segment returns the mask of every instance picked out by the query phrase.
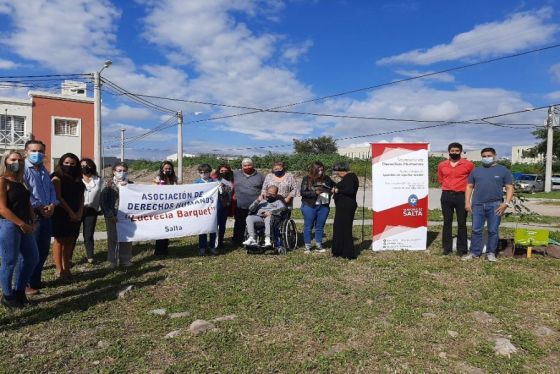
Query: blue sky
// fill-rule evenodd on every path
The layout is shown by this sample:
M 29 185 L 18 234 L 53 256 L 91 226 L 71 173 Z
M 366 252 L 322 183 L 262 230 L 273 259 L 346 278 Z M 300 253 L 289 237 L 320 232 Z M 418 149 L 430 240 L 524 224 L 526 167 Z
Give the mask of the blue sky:
M 103 72 L 104 77 L 134 93 L 258 108 L 271 108 L 383 83 L 559 43 L 558 1 L 472 1 L 203 0 L 142 0 L 132 1 L 80 0 L 22 1 L 0 0 L 0 75 L 88 73 L 100 68 L 107 58 L 114 64 Z M 560 48 L 434 76 L 291 107 L 286 110 L 353 116 L 394 118 L 436 121 L 460 121 L 480 118 L 560 102 Z M 359 136 L 428 125 L 419 123 L 323 117 L 284 113 L 262 113 L 209 121 L 202 121 L 210 118 L 238 113 L 246 110 L 188 103 L 153 100 L 160 105 L 185 112 L 184 142 L 187 153 L 207 152 L 255 154 L 269 151 L 290 152 L 292 139 L 329 135 L 335 138 L 358 137 L 338 142 L 341 147 L 379 141 L 429 141 L 433 150 L 443 150 L 450 141 L 461 141 L 469 150 L 492 145 L 503 155 L 509 155 L 512 145 L 534 144 L 531 129 L 520 126 L 513 128 L 476 124 L 463 124 L 367 137 Z M 122 127 L 126 129 L 128 157 L 161 158 L 176 151 L 176 127 L 170 127 L 140 140 L 133 140 L 168 119 L 164 115 L 106 91 L 103 98 L 103 128 L 107 154 L 118 154 L 117 141 Z M 520 115 L 501 117 L 499 123 L 520 123 L 543 124 L 547 111 L 536 111 Z M 3 86 L 0 96 L 25 96 L 26 89 Z M 257 149 L 237 150 L 246 147 L 265 147 Z

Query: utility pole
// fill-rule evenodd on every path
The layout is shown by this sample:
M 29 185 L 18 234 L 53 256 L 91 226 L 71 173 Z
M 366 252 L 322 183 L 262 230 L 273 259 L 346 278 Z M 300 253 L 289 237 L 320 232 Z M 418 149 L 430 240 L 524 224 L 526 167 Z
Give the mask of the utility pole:
M 100 71 L 93 72 L 94 88 L 94 153 L 94 161 L 97 167 L 100 171 L 101 177 L 104 178 L 104 171 L 102 165 L 102 151 L 101 128 L 101 104 L 100 81 Z
M 4 124 L 3 133 L 3 150 L 2 154 L 4 154 L 6 152 L 7 148 L 7 132 L 8 110 L 9 109 L 5 108 Z
M 545 171 L 545 192 L 551 192 L 552 188 L 551 177 L 552 177 L 553 149 L 553 134 L 554 128 L 557 124 L 556 108 L 552 105 L 548 110 L 548 115 L 546 129 L 547 127 L 547 146 L 546 150 Z
M 110 67 L 113 61 L 107 60 L 104 65 L 100 70 L 93 73 L 94 99 L 94 161 L 97 167 L 100 171 L 101 177 L 104 178 L 104 171 L 102 159 L 102 137 L 101 114 L 101 73 L 104 69 Z
M 183 115 L 182 111 L 177 112 L 178 122 L 178 133 L 177 154 L 177 158 L 178 166 L 177 164 L 178 172 L 178 184 L 183 184 Z
M 121 132 L 121 149 L 120 158 L 121 162 L 124 162 L 125 137 L 125 130 L 124 128 L 120 130 Z

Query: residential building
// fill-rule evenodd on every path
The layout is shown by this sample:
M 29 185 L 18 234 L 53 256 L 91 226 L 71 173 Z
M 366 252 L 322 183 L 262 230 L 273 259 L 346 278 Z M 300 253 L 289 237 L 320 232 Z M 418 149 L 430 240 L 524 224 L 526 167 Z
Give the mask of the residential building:
M 86 83 L 65 81 L 62 85 L 60 94 L 34 91 L 29 92 L 29 99 L 0 98 L 0 147 L 23 151 L 25 142 L 30 139 L 42 140 L 46 145 L 46 151 L 44 165 L 48 170 L 53 171 L 56 164 L 61 156 L 68 152 L 74 153 L 80 158 L 84 157 L 93 158 L 94 150 L 94 99 L 87 97 Z
M 511 160 L 512 164 L 515 163 L 524 163 L 529 164 L 544 163 L 544 154 L 538 154 L 537 157 L 533 157 L 528 154 L 529 150 L 535 146 L 527 145 L 529 146 L 512 146 Z
M 31 138 L 32 126 L 32 104 L 30 100 L 10 98 L 0 98 L 0 145 L 2 153 L 6 150 L 22 150 L 26 141 Z

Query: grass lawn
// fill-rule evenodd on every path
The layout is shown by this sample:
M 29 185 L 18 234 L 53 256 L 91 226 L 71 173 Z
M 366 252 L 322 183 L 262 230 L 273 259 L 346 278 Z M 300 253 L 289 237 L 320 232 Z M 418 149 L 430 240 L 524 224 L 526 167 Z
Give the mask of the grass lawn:
M 532 194 L 524 194 L 525 197 L 530 198 L 539 198 L 556 199 L 560 199 L 560 191 L 556 190 L 557 191 L 552 191 L 548 193 L 544 192 L 540 192 Z
M 466 263 L 455 256 L 442 257 L 439 233 L 435 230 L 429 234 L 429 250 L 424 252 L 396 252 L 374 253 L 365 249 L 356 261 L 335 260 L 327 254 L 305 255 L 300 249 L 285 256 L 249 255 L 239 248 L 217 257 L 198 257 L 195 237 L 171 241 L 171 256 L 157 260 L 151 254 L 153 243 L 135 244 L 134 266 L 125 271 L 110 270 L 103 264 L 91 266 L 82 263 L 83 247 L 77 246 L 74 283 L 55 284 L 52 266 L 45 271 L 47 286 L 38 306 L 13 313 L 0 309 L 0 350 L 2 354 L 1 372 L 154 373 L 266 373 L 429 372 L 458 373 L 479 368 L 489 372 L 555 372 L 560 366 L 560 261 L 536 256 L 531 259 L 500 259 L 495 265 L 479 260 Z M 187 327 L 196 319 L 209 319 L 233 314 L 237 317 L 232 320 L 215 322 L 216 329 L 199 335 L 190 334 Z M 508 337 L 518 350 L 510 358 L 494 356 L 492 337 Z M 190 311 L 190 316 L 173 319 L 148 313 L 156 308 L 166 308 L 168 313 Z M 541 336 L 535 332 L 542 325 L 554 330 L 555 335 Z M 474 312 L 487 312 L 491 321 L 477 322 Z M 117 298 L 117 293 L 129 285 L 135 286 L 123 299 Z M 97 258 L 101 261 L 105 255 L 105 242 L 99 242 Z M 166 340 L 165 335 L 180 328 L 181 334 Z M 504 229 L 501 237 L 511 236 L 511 232 Z M 358 245 L 368 249 L 370 241 Z M 328 224 L 327 238 L 332 237 Z
M 508 215 L 502 218 L 502 222 L 514 222 L 544 224 L 558 224 L 560 219 L 559 217 L 536 215 L 530 215 L 524 216 L 522 220 L 517 216 Z M 366 224 L 371 224 L 372 215 L 372 211 L 368 209 L 363 209 L 359 207 L 356 212 L 355 216 L 355 220 L 361 220 L 363 216 Z M 440 209 L 429 210 L 428 220 L 433 221 L 443 221 L 442 213 Z M 96 226 L 96 232 L 106 232 L 106 227 L 104 217 L 99 216 Z M 300 209 L 295 209 L 292 213 L 292 218 L 297 219 L 304 219 Z M 332 207 L 330 210 L 328 218 L 333 220 L 336 208 Z M 470 215 L 466 218 L 470 223 L 471 217 Z

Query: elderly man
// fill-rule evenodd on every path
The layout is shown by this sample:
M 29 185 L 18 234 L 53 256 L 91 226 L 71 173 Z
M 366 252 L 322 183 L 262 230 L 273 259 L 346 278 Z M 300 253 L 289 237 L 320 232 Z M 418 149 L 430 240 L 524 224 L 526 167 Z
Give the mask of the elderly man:
M 257 198 L 260 195 L 264 179 L 263 175 L 258 172 L 254 169 L 252 160 L 249 158 L 242 159 L 242 169 L 234 171 L 234 186 L 236 203 L 235 214 L 235 220 L 233 238 L 233 243 L 237 245 L 241 245 L 244 239 L 245 227 L 246 219 L 249 213 L 249 207 Z
M 258 198 L 249 206 L 249 212 L 253 214 L 247 216 L 246 221 L 249 238 L 242 244 L 249 246 L 258 244 L 256 238 L 255 223 L 264 223 L 265 227 L 265 246 L 272 246 L 271 236 L 272 232 L 272 227 L 271 222 L 274 215 L 278 216 L 287 209 L 286 205 L 281 197 L 278 199 L 278 188 L 274 185 L 268 187 L 264 196 L 259 194 Z

